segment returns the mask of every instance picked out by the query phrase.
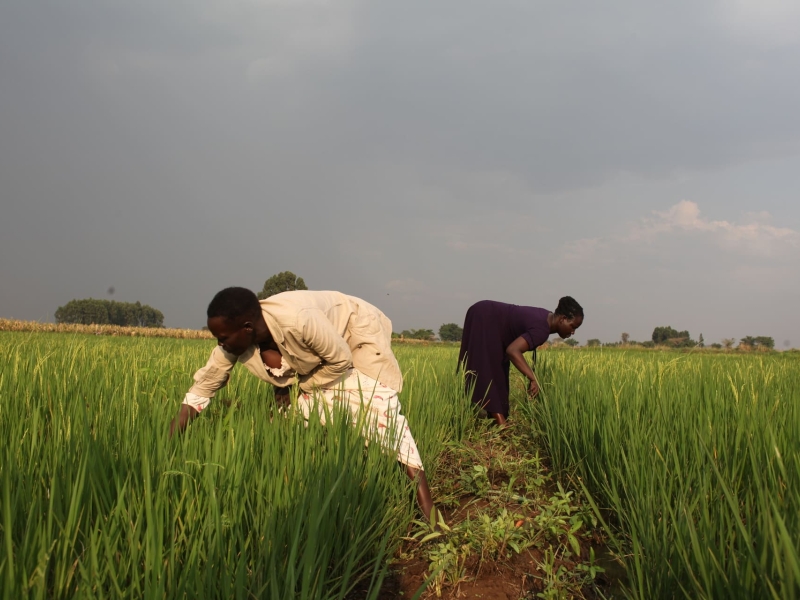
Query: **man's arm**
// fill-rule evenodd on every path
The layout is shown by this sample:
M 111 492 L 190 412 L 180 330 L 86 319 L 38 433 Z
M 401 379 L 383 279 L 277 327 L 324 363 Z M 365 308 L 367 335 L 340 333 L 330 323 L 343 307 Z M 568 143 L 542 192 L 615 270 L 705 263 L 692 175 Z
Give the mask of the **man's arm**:
M 216 347 L 212 352 L 207 364 L 193 375 L 194 384 L 186 395 L 177 415 L 173 419 L 170 425 L 170 438 L 176 430 L 180 433 L 184 431 L 189 423 L 197 417 L 200 413 L 210 402 L 218 390 L 226 385 L 233 367 L 236 361 L 236 357 L 223 351 L 220 347 Z
M 529 379 L 530 383 L 528 389 L 528 394 L 533 397 L 537 395 L 539 391 L 537 380 L 530 366 L 523 356 L 524 352 L 530 351 L 529 343 L 521 335 L 511 343 L 506 350 L 506 354 L 509 359 L 522 374 Z
M 182 433 L 190 422 L 196 418 L 201 413 L 187 404 L 182 404 L 178 413 L 172 421 L 170 425 L 170 433 L 169 431 L 170 439 L 174 434 L 177 428 L 178 433 Z
M 349 347 L 342 337 L 321 310 L 305 310 L 301 315 L 302 320 L 299 326 L 302 335 L 303 341 L 314 354 L 319 357 L 322 362 L 320 366 L 311 373 L 300 379 L 301 385 L 307 387 L 312 386 L 323 387 L 340 379 L 353 365 L 353 358 Z

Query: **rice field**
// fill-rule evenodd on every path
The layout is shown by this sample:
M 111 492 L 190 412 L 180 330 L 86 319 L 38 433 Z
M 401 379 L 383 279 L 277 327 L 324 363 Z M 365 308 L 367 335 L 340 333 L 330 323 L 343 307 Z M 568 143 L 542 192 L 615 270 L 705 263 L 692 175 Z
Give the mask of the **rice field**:
M 374 443 L 367 448 L 344 417 L 325 428 L 312 420 L 307 428 L 299 418 L 270 415 L 270 388 L 244 372 L 237 372 L 204 417 L 192 424 L 185 436 L 168 439 L 168 426 L 197 367 L 203 364 L 211 347 L 208 341 L 101 337 L 81 335 L 4 333 L 0 335 L 0 431 L 3 442 L 0 452 L 0 586 L 3 598 L 344 598 L 358 585 L 376 595 L 402 531 L 414 516 L 414 493 L 402 469 Z M 448 356 L 446 361 L 434 350 L 402 359 L 409 374 L 403 404 L 431 475 L 443 444 L 456 440 L 472 422 L 472 414 Z
M 752 355 L 603 351 L 545 352 L 537 369 L 544 383 L 544 394 L 526 415 L 541 431 L 556 469 L 572 475 L 589 493 L 607 524 L 613 528 L 615 548 L 628 567 L 627 594 L 633 598 L 760 598 L 791 599 L 800 597 L 800 358 L 795 352 Z
M 183 437 L 168 439 L 168 426 L 196 370 L 206 359 L 212 343 L 202 340 L 20 332 L 0 332 L 0 580 L 3 598 L 377 598 L 389 562 L 415 514 L 414 493 L 401 468 L 374 444 L 367 446 L 343 417 L 326 426 L 273 413 L 271 389 L 238 367 L 230 383 Z M 554 468 L 588 494 L 607 528 L 613 549 L 627 565 L 624 595 L 633 598 L 797 598 L 800 594 L 800 361 L 795 354 L 701 354 L 607 350 L 550 350 L 540 353 L 537 369 L 543 392 L 536 402 L 517 402 L 511 416 L 537 433 Z M 434 486 L 444 448 L 474 433 L 474 413 L 454 372 L 457 347 L 400 345 L 395 350 L 406 377 L 401 401 Z
M 132 327 L 126 326 L 94 324 L 90 325 L 70 323 L 51 323 L 35 321 L 28 321 L 0 318 L 0 332 L 74 333 L 101 335 L 133 337 L 156 337 L 190 339 L 203 339 L 210 340 L 214 338 L 208 330 L 166 328 L 160 327 Z

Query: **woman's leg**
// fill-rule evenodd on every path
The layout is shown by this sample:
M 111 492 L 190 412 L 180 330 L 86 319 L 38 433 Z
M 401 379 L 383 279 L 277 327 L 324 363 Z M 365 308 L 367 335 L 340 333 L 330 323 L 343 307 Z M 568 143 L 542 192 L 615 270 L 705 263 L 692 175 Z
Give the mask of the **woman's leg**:
M 488 412 L 488 416 L 494 419 L 496 424 L 501 427 L 506 425 L 507 421 L 506 417 L 503 413 L 497 412 Z

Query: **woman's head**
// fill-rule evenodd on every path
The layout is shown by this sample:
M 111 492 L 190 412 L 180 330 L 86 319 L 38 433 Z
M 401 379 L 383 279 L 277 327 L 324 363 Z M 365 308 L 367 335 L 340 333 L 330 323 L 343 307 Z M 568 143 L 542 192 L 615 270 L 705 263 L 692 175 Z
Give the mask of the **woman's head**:
M 571 296 L 565 296 L 560 299 L 557 307 L 554 313 L 554 317 L 555 332 L 563 339 L 570 337 L 582 325 L 584 314 L 582 307 Z

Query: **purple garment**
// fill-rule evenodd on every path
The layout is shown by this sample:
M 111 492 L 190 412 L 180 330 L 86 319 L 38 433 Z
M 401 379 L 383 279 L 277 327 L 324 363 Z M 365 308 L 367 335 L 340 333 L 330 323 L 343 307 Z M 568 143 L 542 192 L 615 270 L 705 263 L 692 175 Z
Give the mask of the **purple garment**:
M 491 413 L 500 413 L 507 417 L 509 409 L 509 374 L 510 362 L 506 355 L 506 348 L 520 336 L 527 341 L 530 350 L 534 350 L 548 339 L 550 331 L 547 321 L 549 310 L 485 300 L 472 305 L 467 311 L 459 356 L 459 364 L 463 364 L 467 372 L 466 381 L 467 386 L 475 385 L 472 400 Z

